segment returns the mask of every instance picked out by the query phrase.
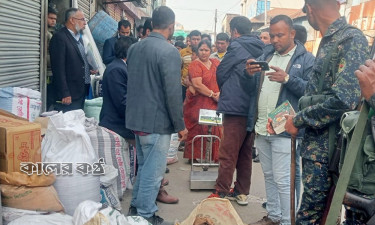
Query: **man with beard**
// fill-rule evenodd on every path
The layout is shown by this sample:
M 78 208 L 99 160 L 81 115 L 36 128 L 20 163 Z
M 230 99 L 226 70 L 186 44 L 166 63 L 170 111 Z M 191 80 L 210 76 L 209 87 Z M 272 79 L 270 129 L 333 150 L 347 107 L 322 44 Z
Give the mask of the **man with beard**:
M 52 38 L 50 44 L 50 50 L 51 66 L 54 77 L 52 84 L 55 90 L 55 98 L 56 102 L 55 106 L 57 110 L 65 112 L 70 110 L 83 109 L 85 97 L 88 93 L 90 84 L 90 70 L 88 61 L 86 56 L 81 34 L 86 25 L 86 20 L 82 11 L 76 8 L 69 8 L 65 14 L 65 27 L 60 29 Z
M 134 131 L 135 135 L 138 164 L 138 172 L 136 182 L 133 189 L 132 198 L 129 212 L 137 212 L 138 215 L 143 217 L 152 224 L 171 224 L 166 222 L 154 213 L 159 210 L 155 203 L 166 167 L 167 160 L 166 158 L 172 133 L 178 133 L 181 141 L 186 140 L 187 132 L 184 123 L 182 111 L 182 103 L 180 79 L 179 72 L 180 74 L 181 63 L 178 50 L 166 41 L 174 34 L 175 18 L 175 14 L 171 9 L 165 6 L 160 6 L 153 11 L 152 18 L 153 32 L 145 39 L 131 46 L 128 52 L 128 74 L 127 93 L 126 126 L 129 129 Z
M 118 22 L 118 31 L 116 35 L 116 36 L 110 38 L 105 41 L 103 48 L 103 62 L 106 66 L 110 63 L 115 59 L 116 59 L 115 52 L 115 44 L 118 39 L 122 36 L 132 36 L 131 33 L 131 24 L 129 21 L 125 20 L 122 20 Z

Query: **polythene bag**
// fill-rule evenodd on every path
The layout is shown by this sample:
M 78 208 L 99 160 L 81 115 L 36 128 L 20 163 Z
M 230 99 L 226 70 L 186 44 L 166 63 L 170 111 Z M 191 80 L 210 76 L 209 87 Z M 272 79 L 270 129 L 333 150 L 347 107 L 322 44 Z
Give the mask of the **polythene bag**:
M 71 216 L 65 214 L 55 213 L 56 214 L 42 215 L 27 215 L 17 219 L 9 223 L 8 225 L 26 225 L 24 224 L 31 225 L 73 225 L 73 221 Z
M 82 110 L 75 110 L 64 113 L 60 112 L 52 117 L 51 115 L 47 131 L 42 143 L 42 158 L 43 162 L 58 163 L 73 163 L 73 168 L 72 175 L 57 175 L 54 185 L 55 188 L 67 214 L 73 215 L 75 208 L 82 202 L 86 200 L 91 200 L 95 202 L 100 202 L 100 185 L 99 176 L 95 176 L 91 174 L 83 175 L 76 171 L 77 163 L 87 163 L 91 165 L 95 162 L 98 162 L 98 158 L 91 144 L 90 139 L 84 127 L 85 115 Z
M 89 221 L 97 214 L 99 210 L 102 206 L 102 204 L 87 200 L 88 201 L 84 201 L 79 204 L 74 213 L 73 220 L 74 225 L 82 225 Z
M 171 136 L 170 145 L 167 156 L 167 164 L 169 165 L 178 162 L 178 158 L 177 154 L 178 152 L 178 148 L 180 143 L 178 135 L 178 133 L 173 133 Z
M 49 212 L 37 211 L 30 210 L 26 210 L 8 207 L 3 206 L 2 208 L 0 205 L 0 210 L 4 224 L 5 225 L 17 219 L 27 215 L 36 215 L 49 214 Z

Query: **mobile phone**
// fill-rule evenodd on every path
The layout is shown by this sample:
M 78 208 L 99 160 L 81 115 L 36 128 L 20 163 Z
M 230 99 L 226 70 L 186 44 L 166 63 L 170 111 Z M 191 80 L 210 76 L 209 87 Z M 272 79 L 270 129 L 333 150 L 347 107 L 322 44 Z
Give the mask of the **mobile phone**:
M 251 65 L 259 65 L 262 71 L 266 71 L 270 70 L 268 63 L 269 62 L 263 61 L 256 61 L 248 63 Z

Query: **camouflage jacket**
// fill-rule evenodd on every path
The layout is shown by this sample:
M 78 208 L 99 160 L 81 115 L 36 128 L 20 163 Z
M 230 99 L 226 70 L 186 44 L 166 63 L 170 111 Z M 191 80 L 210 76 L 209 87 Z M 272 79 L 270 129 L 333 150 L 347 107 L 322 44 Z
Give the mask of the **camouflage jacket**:
M 328 164 L 329 126 L 336 123 L 336 135 L 339 131 L 339 122 L 343 113 L 355 109 L 359 101 L 360 95 L 360 87 L 354 72 L 369 57 L 368 52 L 368 43 L 362 32 L 356 29 L 347 29 L 336 38 L 335 32 L 340 32 L 347 24 L 345 18 L 341 17 L 331 24 L 321 41 L 310 79 L 305 90 L 305 96 L 324 94 L 331 96 L 321 103 L 310 106 L 297 113 L 293 121 L 294 125 L 298 128 L 306 128 L 301 151 L 301 157 Z M 331 74 L 331 67 L 324 76 L 323 93 L 319 93 L 319 81 L 320 73 L 322 73 L 323 65 L 329 51 L 331 52 L 337 38 L 344 41 L 338 45 L 338 58 L 335 70 L 335 74 Z M 338 135 L 335 136 L 337 141 Z M 345 37 L 350 36 L 350 38 Z

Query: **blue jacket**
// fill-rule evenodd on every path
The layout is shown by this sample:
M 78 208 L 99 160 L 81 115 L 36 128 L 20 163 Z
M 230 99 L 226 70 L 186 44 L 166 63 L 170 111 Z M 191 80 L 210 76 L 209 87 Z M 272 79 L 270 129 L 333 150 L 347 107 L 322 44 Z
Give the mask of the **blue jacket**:
M 99 125 L 107 128 L 115 132 L 120 135 L 124 138 L 129 139 L 135 139 L 134 135 L 131 130 L 126 129 L 125 118 L 126 105 L 127 89 L 127 83 L 128 77 L 127 66 L 122 59 L 115 58 L 107 67 L 104 73 L 103 78 L 103 83 L 102 87 L 103 95 L 103 103 L 102 108 L 100 114 L 100 121 Z
M 285 72 L 289 75 L 289 80 L 286 84 L 282 84 L 277 103 L 276 107 L 288 99 L 296 112 L 298 109 L 298 101 L 303 95 L 313 67 L 315 57 L 311 53 L 307 52 L 305 48 L 299 41 L 296 42 L 297 46 L 295 52 L 290 61 Z M 245 70 L 244 76 L 251 81 L 249 86 L 243 86 L 244 89 L 251 91 L 250 109 L 248 115 L 247 131 L 253 131 L 257 120 L 258 112 L 258 101 L 260 93 L 264 78 L 264 72 L 255 74 L 254 76 L 247 75 Z M 264 49 L 264 54 L 257 59 L 257 61 L 270 61 L 275 51 L 273 45 L 267 45 Z M 298 137 L 302 137 L 303 131 L 304 130 L 300 130 L 298 136 Z M 283 136 L 290 136 L 285 132 L 279 135 Z
M 264 43 L 256 36 L 244 35 L 233 40 L 228 48 L 227 52 L 217 69 L 217 81 L 220 91 L 220 96 L 218 104 L 217 112 L 232 115 L 243 116 L 247 116 L 249 111 L 250 93 L 249 89 L 242 89 L 241 84 L 250 82 L 242 77 L 243 72 L 247 59 L 259 57 L 263 52 Z
M 176 133 L 185 129 L 182 110 L 183 106 L 182 98 L 181 79 L 181 59 L 178 50 L 172 45 L 160 34 L 156 32 L 152 32 L 148 37 L 141 41 L 134 44 L 129 48 L 127 57 L 128 69 L 127 106 L 126 111 L 126 125 L 128 129 L 149 133 L 166 134 Z
M 106 66 L 107 65 L 113 61 L 116 57 L 115 56 L 115 44 L 118 38 L 117 35 L 114 37 L 110 38 L 105 41 L 103 48 L 103 62 Z

